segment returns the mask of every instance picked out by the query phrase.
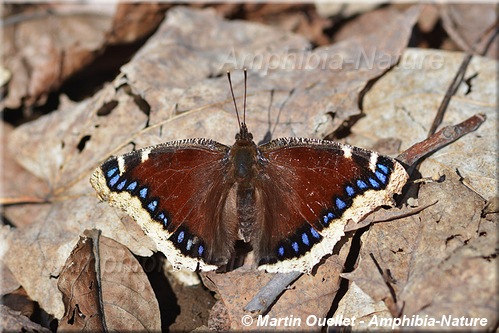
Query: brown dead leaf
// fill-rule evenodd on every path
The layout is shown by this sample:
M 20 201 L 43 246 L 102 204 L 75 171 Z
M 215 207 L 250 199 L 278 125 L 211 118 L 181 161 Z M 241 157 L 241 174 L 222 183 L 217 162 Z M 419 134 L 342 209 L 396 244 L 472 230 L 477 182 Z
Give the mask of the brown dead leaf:
M 52 331 L 39 325 L 33 322 L 28 318 L 20 313 L 19 311 L 15 311 L 0 303 L 0 318 L 2 326 L 2 331 L 7 332 L 16 332 L 39 333 L 49 333 Z
M 295 33 L 303 36 L 316 45 L 323 45 L 330 44 L 329 38 L 325 30 L 332 25 L 332 20 L 318 15 L 315 5 L 304 3 L 261 3 L 255 2 L 251 3 L 239 3 L 232 2 L 228 3 L 217 4 L 209 3 L 191 3 L 190 6 L 194 8 L 213 8 L 221 15 L 226 18 L 242 20 L 261 23 L 267 25 L 277 27 L 286 31 Z
M 445 4 L 440 7 L 440 14 L 444 28 L 455 43 L 464 51 L 472 52 L 472 48 L 476 46 L 476 50 L 481 54 L 487 42 L 487 36 L 492 36 L 495 32 L 494 26 L 497 26 L 497 6 L 493 3 L 486 4 L 486 3 L 479 4 L 473 3 L 459 3 L 457 4 Z M 497 53 L 499 40 L 496 35 L 494 43 L 485 55 L 493 59 L 497 59 Z M 477 44 L 480 40 L 482 42 Z
M 238 68 L 251 64 L 253 59 L 287 59 L 283 68 L 271 67 L 266 63 L 250 65 L 247 125 L 258 140 L 270 129 L 274 137 L 283 136 L 322 137 L 358 113 L 358 94 L 370 80 L 380 75 L 393 63 L 404 48 L 418 14 L 418 8 L 411 9 L 371 34 L 327 48 L 298 52 L 310 44 L 301 37 L 256 24 L 220 20 L 212 10 L 198 11 L 178 7 L 169 11 L 164 23 L 130 63 L 123 67 L 121 75 L 92 98 L 78 104 L 66 104 L 59 110 L 18 128 L 9 137 L 9 146 L 19 164 L 48 184 L 51 190 L 48 204 L 39 211 L 31 210 L 23 216 L 32 220 L 30 227 L 16 230 L 6 258 L 7 265 L 32 298 L 47 312 L 61 318 L 63 314 L 63 304 L 53 276 L 57 276 L 80 234 L 86 229 L 99 228 L 105 236 L 124 244 L 135 254 L 149 256 L 156 248 L 130 218 L 98 201 L 88 182 L 91 171 L 108 156 L 169 140 L 203 136 L 228 144 L 233 143 L 236 126 L 233 108 L 225 77 L 220 77 L 227 68 Z M 323 68 L 311 62 L 296 65 L 289 54 L 300 54 L 317 59 L 339 56 L 341 61 L 355 61 L 338 69 Z M 242 74 L 233 76 L 237 96 L 242 96 Z M 24 205 L 6 208 L 6 216 L 16 209 L 23 210 Z M 362 58 L 363 51 L 376 56 L 371 61 Z M 335 112 L 335 118 L 332 122 L 328 112 Z M 233 124 L 234 131 L 226 130 Z
M 354 282 L 375 301 L 383 300 L 387 305 L 393 300 L 384 278 L 379 274 L 370 257 L 371 252 L 387 276 L 396 297 L 396 308 L 404 315 L 409 317 L 414 315 L 427 316 L 440 320 L 444 316 L 475 318 L 487 318 L 488 328 L 492 328 L 497 321 L 496 282 L 496 254 L 497 235 L 494 223 L 480 217 L 485 201 L 461 184 L 458 176 L 452 173 L 446 173 L 446 180 L 441 183 L 433 182 L 420 186 L 419 201 L 424 205 L 438 198 L 438 203 L 423 210 L 420 214 L 393 222 L 376 224 L 363 237 L 363 246 L 361 250 L 361 260 L 355 272 L 342 275 Z M 392 312 L 392 316 L 399 315 Z
M 374 1 L 372 2 L 350 2 L 352 3 L 344 2 L 338 2 L 316 1 L 315 4 L 318 14 L 324 17 L 330 17 L 334 16 L 348 18 L 352 16 L 364 13 L 373 10 L 381 5 L 383 3 Z
M 1 303 L 6 306 L 15 311 L 19 311 L 21 315 L 31 319 L 32 318 L 36 318 L 35 313 L 38 309 L 37 305 L 34 301 L 30 299 L 25 290 L 21 286 L 15 290 L 5 295 L 2 295 L 2 299 Z
M 426 4 L 423 9 L 418 22 L 418 26 L 421 31 L 422 32 L 427 34 L 434 30 L 438 23 L 440 19 L 440 15 L 438 6 L 433 4 Z
M 283 3 L 254 3 L 250 4 L 245 4 L 245 19 L 279 27 L 287 31 L 293 32 L 304 36 L 310 41 L 316 45 L 326 45 L 330 44 L 329 38 L 324 31 L 332 26 L 332 21 L 322 17 L 317 13 L 315 6 L 311 4 Z
M 5 107 L 16 108 L 23 106 L 39 105 L 44 104 L 49 93 L 58 89 L 64 81 L 87 66 L 101 54 L 109 45 L 132 42 L 145 36 L 155 29 L 164 16 L 165 5 L 147 4 L 98 5 L 94 3 L 90 5 L 72 4 L 55 4 L 30 7 L 26 6 L 25 11 L 6 18 L 3 37 L 4 62 L 13 75 L 8 86 L 8 93 L 3 102 Z
M 388 22 L 390 22 L 400 16 L 401 11 L 393 6 L 387 6 L 389 7 L 384 7 L 365 13 L 355 20 L 349 21 L 344 25 L 339 30 L 334 36 L 334 41 L 337 42 L 350 39 L 353 36 L 362 36 L 370 33 Z
M 163 3 L 147 3 L 143 2 L 139 3 L 119 3 L 113 18 L 113 24 L 112 29 L 108 34 L 108 44 L 116 44 L 131 43 L 141 39 L 149 34 L 158 27 L 158 26 L 164 18 L 165 12 L 173 4 Z
M 8 267 L 1 261 L 0 262 L 0 276 L 2 277 L 0 280 L 0 296 L 2 296 L 11 292 L 19 288 L 21 286 L 20 285 Z
M 58 280 L 58 287 L 62 294 L 65 307 L 65 313 L 60 322 L 59 328 L 63 330 L 67 330 L 71 329 L 81 331 L 104 331 L 106 326 L 104 320 L 103 305 L 100 300 L 100 269 L 97 268 L 100 262 L 99 253 L 96 253 L 98 248 L 99 238 L 97 232 L 94 237 L 80 237 L 79 241 L 68 258 Z
M 352 281 L 350 281 L 348 290 L 344 296 L 340 301 L 337 309 L 332 318 L 336 319 L 345 318 L 355 318 L 355 324 L 350 326 L 353 332 L 364 332 L 374 330 L 384 331 L 387 328 L 374 325 L 369 325 L 370 321 L 374 318 L 378 320 L 392 318 L 384 302 L 382 301 L 375 301 Z
M 343 263 L 348 253 L 349 244 L 345 244 L 340 250 L 340 254 L 333 255 L 326 260 L 318 267 L 316 272 L 310 275 L 303 275 L 290 286 L 277 300 L 263 317 L 276 318 L 299 318 L 303 324 L 299 326 L 301 331 L 321 331 L 321 327 L 317 325 L 306 325 L 307 318 L 313 316 L 320 318 L 326 317 L 338 289 L 340 280 L 339 275 L 343 269 Z M 257 326 L 259 315 L 254 315 L 253 323 L 245 326 L 244 317 L 250 315 L 243 309 L 262 287 L 271 281 L 273 275 L 264 272 L 244 269 L 239 269 L 234 271 L 222 274 L 209 272 L 202 275 L 206 286 L 218 294 L 224 306 L 224 310 L 213 312 L 211 321 L 222 327 L 228 327 L 232 330 L 241 331 L 259 331 L 263 327 L 267 330 L 282 329 L 282 327 L 262 326 Z
M 48 93 L 59 87 L 64 79 L 91 61 L 91 54 L 102 47 L 104 43 L 104 32 L 111 28 L 111 17 L 104 15 L 90 15 L 82 11 L 90 9 L 81 6 L 79 11 L 75 10 L 73 15 L 62 15 L 55 7 L 48 11 L 45 7 L 36 15 L 30 15 L 4 28 L 3 41 L 6 67 L 12 71 L 13 76 L 9 84 L 9 92 L 4 101 L 5 107 L 16 108 L 21 107 L 24 101 L 28 106 L 44 103 Z
M 60 322 L 58 329 L 64 331 L 68 330 L 89 331 L 89 332 L 110 330 L 125 331 L 157 331 L 161 330 L 159 307 L 153 291 L 146 276 L 135 257 L 122 245 L 106 237 L 100 237 L 97 230 L 85 233 L 71 253 L 59 277 L 58 286 L 62 293 L 66 311 Z

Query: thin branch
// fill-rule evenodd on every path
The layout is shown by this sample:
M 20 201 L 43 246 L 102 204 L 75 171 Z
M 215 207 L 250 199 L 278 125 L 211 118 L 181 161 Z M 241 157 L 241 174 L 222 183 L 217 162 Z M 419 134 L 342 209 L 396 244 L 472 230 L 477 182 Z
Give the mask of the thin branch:
M 399 155 L 396 159 L 410 167 L 414 167 L 417 162 L 426 155 L 430 154 L 455 141 L 465 135 L 476 130 L 486 119 L 486 115 L 482 113 L 479 113 L 456 125 L 448 126 L 444 127 L 438 132 L 434 134 L 427 139 L 421 142 L 415 144 Z

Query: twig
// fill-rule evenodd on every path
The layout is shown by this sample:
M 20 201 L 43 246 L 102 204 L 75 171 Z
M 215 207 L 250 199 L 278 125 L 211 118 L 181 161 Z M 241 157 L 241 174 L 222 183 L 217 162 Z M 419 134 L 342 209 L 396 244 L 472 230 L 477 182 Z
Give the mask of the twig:
M 257 315 L 266 312 L 268 308 L 272 305 L 281 293 L 292 283 L 301 276 L 302 272 L 291 272 L 289 273 L 281 273 L 275 274 L 271 281 L 266 285 L 262 288 L 259 291 L 247 305 L 244 309 L 245 311 L 253 313 Z
M 476 130 L 486 119 L 486 114 L 480 113 L 471 117 L 459 124 L 445 127 L 425 140 L 415 144 L 402 153 L 396 159 L 410 167 L 409 169 L 413 168 L 418 161 L 425 156 L 455 141 L 465 135 Z
M 442 121 L 446 110 L 449 104 L 452 97 L 456 92 L 458 88 L 461 83 L 467 68 L 473 56 L 472 54 L 466 54 L 466 55 L 461 64 L 455 76 L 444 97 L 438 109 L 432 124 L 428 133 L 428 137 L 432 136 Z
M 467 68 L 473 56 L 473 53 L 476 52 L 476 46 L 482 41 L 482 37 L 487 36 L 484 34 L 480 39 L 475 42 L 471 49 L 467 51 L 465 56 L 459 68 L 440 105 L 437 111 L 436 115 L 428 133 L 428 137 L 432 136 L 436 130 L 443 120 L 444 114 L 452 97 L 456 92 L 463 79 Z M 497 24 L 493 24 L 490 29 L 495 29 L 495 32 L 491 35 L 480 54 L 484 54 L 487 51 L 495 37 L 497 36 L 498 32 L 497 28 Z
M 354 222 L 350 220 L 346 225 L 344 229 L 344 232 L 354 231 L 374 223 L 385 222 L 396 220 L 410 216 L 415 215 L 438 202 L 437 200 L 432 203 L 412 208 L 405 207 L 401 208 L 396 208 L 392 207 L 389 209 L 382 209 L 374 211 L 369 214 L 359 222 Z

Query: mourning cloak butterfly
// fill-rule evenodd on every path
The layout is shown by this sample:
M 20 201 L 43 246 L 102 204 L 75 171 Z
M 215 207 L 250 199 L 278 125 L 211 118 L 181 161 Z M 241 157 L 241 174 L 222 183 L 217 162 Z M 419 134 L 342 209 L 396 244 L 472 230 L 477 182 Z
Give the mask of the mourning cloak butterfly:
M 271 272 L 309 271 L 326 255 L 331 253 L 334 246 L 344 234 L 343 229 L 348 220 L 359 221 L 367 214 L 382 205 L 393 205 L 393 194 L 400 193 L 408 178 L 404 167 L 393 159 L 367 150 L 330 141 L 302 138 L 282 138 L 257 146 L 247 129 L 244 118 L 240 122 L 236 107 L 240 130 L 232 148 L 209 139 L 198 138 L 169 142 L 131 152 L 117 157 L 112 157 L 95 170 L 90 181 L 101 198 L 122 209 L 132 216 L 166 256 L 175 268 L 209 271 L 227 263 L 234 252 L 235 241 L 240 239 L 251 244 L 259 268 Z

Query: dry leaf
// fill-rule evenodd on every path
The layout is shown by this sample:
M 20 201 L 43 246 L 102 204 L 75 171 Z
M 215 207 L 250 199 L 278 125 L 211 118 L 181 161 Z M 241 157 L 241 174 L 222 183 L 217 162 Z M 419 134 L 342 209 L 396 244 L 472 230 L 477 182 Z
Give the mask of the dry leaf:
M 401 11 L 393 6 L 384 7 L 370 11 L 351 21 L 347 21 L 346 25 L 342 25 L 338 32 L 334 36 L 334 41 L 337 42 L 350 39 L 353 36 L 360 36 L 368 34 L 375 30 L 380 26 L 397 19 L 400 15 Z
M 63 331 L 72 330 L 84 331 L 88 332 L 110 330 L 125 331 L 159 331 L 161 327 L 159 308 L 156 298 L 147 278 L 140 265 L 126 247 L 106 237 L 100 237 L 97 229 L 86 233 L 79 241 L 68 258 L 58 280 L 58 286 L 62 293 L 66 310 L 58 328 Z
M 356 123 L 352 128 L 352 134 L 346 139 L 347 143 L 369 148 L 371 143 L 386 138 L 397 138 L 402 141 L 401 152 L 415 143 L 424 140 L 439 106 L 449 85 L 457 71 L 464 56 L 462 53 L 432 50 L 408 49 L 397 66 L 375 83 L 372 88 L 365 96 L 363 102 L 363 109 L 367 116 Z M 419 169 L 423 177 L 433 177 L 444 169 L 451 171 L 458 169 L 468 185 L 486 199 L 495 196 L 499 185 L 496 172 L 497 154 L 499 144 L 496 139 L 497 127 L 497 61 L 476 56 L 472 61 L 456 94 L 452 99 L 441 126 L 457 124 L 477 113 L 486 113 L 487 119 L 479 129 L 429 156 Z
M 355 318 L 354 325 L 352 325 L 352 331 L 364 332 L 369 331 L 385 331 L 387 327 L 377 327 L 374 325 L 369 326 L 369 324 L 373 318 L 382 319 L 388 319 L 392 318 L 385 304 L 381 301 L 375 301 L 352 281 L 350 281 L 349 287 L 347 292 L 341 300 L 335 313 L 332 318 Z
M 332 20 L 321 17 L 317 12 L 316 7 L 311 4 L 285 3 L 251 3 L 244 5 L 244 19 L 279 27 L 284 30 L 300 34 L 316 45 L 323 45 L 330 44 L 329 38 L 324 31 L 332 26 Z
M 420 31 L 427 34 L 432 32 L 439 23 L 440 18 L 440 14 L 437 5 L 431 4 L 426 4 L 423 9 L 418 22 L 418 26 Z
M 494 26 L 497 27 L 497 6 L 493 3 L 486 4 L 486 3 L 479 4 L 473 3 L 459 3 L 457 4 L 446 4 L 441 6 L 440 11 L 443 26 L 454 42 L 464 51 L 471 51 L 472 47 L 476 47 L 476 50 L 481 54 L 487 42 L 488 37 L 492 36 L 495 32 Z M 499 41 L 496 35 L 495 42 L 489 49 L 486 55 L 492 59 L 497 59 L 498 42 Z
M 2 182 L 1 192 L 2 198 L 0 198 L 2 204 L 10 204 L 18 202 L 44 202 L 50 191 L 46 183 L 23 168 L 16 162 L 14 157 L 9 149 L 5 149 L 8 145 L 8 138 L 13 131 L 13 127 L 3 121 L 0 125 L 0 133 L 2 133 L 2 145 L 0 153 L 2 157 L 0 160 L 0 169 L 2 170 L 4 179 L 16 179 L 16 182 Z M 31 220 L 14 218 L 17 227 L 31 223 Z M 18 185 L 23 183 L 23 187 Z
M 3 259 L 10 246 L 10 239 L 12 235 L 12 228 L 7 225 L 3 225 L 0 229 L 0 278 L 0 296 L 7 294 L 19 288 L 20 284 L 12 273 L 9 268 L 5 263 Z
M 85 7 L 75 8 L 73 15 L 66 15 L 59 13 L 56 7 L 50 11 L 45 8 L 41 8 L 37 15 L 26 15 L 25 19 L 4 27 L 3 41 L 6 67 L 12 71 L 13 76 L 9 84 L 9 92 L 4 101 L 5 106 L 12 108 L 18 108 L 24 103 L 28 105 L 44 103 L 48 93 L 59 87 L 64 79 L 88 63 L 92 59 L 91 54 L 102 47 L 104 43 L 104 32 L 109 30 L 112 22 L 110 16 L 104 15 L 91 15 L 87 12 L 90 8 Z
M 251 315 L 244 311 L 244 308 L 260 289 L 272 279 L 273 275 L 260 271 L 249 271 L 241 269 L 222 274 L 210 272 L 203 275 L 205 283 L 209 288 L 218 294 L 224 306 L 222 317 L 217 313 L 212 313 L 211 320 L 217 322 L 219 326 L 228 327 L 232 330 L 241 331 L 250 331 L 259 330 L 263 327 L 267 330 L 280 328 L 271 325 L 263 326 L 258 326 L 257 321 L 264 320 L 271 322 L 273 318 L 297 318 L 304 324 L 299 326 L 301 330 L 320 332 L 322 327 L 318 325 L 306 325 L 306 320 L 311 316 L 322 318 L 326 317 L 339 286 L 340 279 L 339 275 L 343 268 L 343 263 L 348 253 L 349 243 L 340 250 L 340 255 L 333 255 L 323 262 L 312 275 L 303 275 L 286 290 L 271 307 L 270 311 L 262 316 L 254 315 L 251 325 L 245 325 L 244 318 Z M 212 317 L 219 315 L 217 321 Z
M 385 279 L 378 271 L 369 255 L 372 254 L 388 277 L 395 296 L 395 309 L 407 317 L 418 315 L 422 318 L 428 316 L 439 320 L 444 316 L 475 318 L 486 318 L 490 330 L 498 322 L 496 294 L 497 236 L 495 223 L 481 218 L 481 212 L 485 204 L 481 198 L 462 184 L 457 175 L 451 172 L 446 172 L 445 181 L 440 183 L 434 182 L 422 185 L 419 194 L 419 202 L 424 205 L 438 199 L 436 204 L 425 209 L 420 214 L 388 223 L 375 224 L 363 237 L 363 244 L 359 266 L 353 273 L 343 275 L 354 282 L 375 301 L 383 300 L 389 309 L 393 298 Z M 392 316 L 400 315 L 392 312 Z M 481 329 L 486 327 L 475 327 Z
M 19 311 L 15 311 L 0 303 L 0 320 L 2 331 L 7 332 L 7 331 L 12 332 L 42 333 L 49 333 L 52 331 L 39 325 L 33 322 L 25 316 L 21 315 Z
M 323 17 L 330 16 L 341 16 L 346 18 L 363 13 L 367 12 L 376 8 L 380 6 L 382 2 L 373 1 L 371 2 L 357 2 L 348 3 L 320 1 L 315 1 L 318 13 Z
M 17 108 L 24 106 L 40 105 L 45 103 L 48 94 L 58 89 L 70 77 L 87 66 L 111 45 L 132 42 L 143 37 L 155 29 L 164 16 L 162 10 L 166 5 L 148 4 L 124 4 L 116 6 L 107 4 L 102 6 L 92 3 L 91 5 L 73 4 L 56 4 L 31 7 L 25 7 L 26 12 L 19 13 L 15 16 L 7 17 L 3 35 L 4 57 L 5 64 L 12 74 L 8 87 L 8 93 L 3 102 L 4 106 L 11 108 Z

